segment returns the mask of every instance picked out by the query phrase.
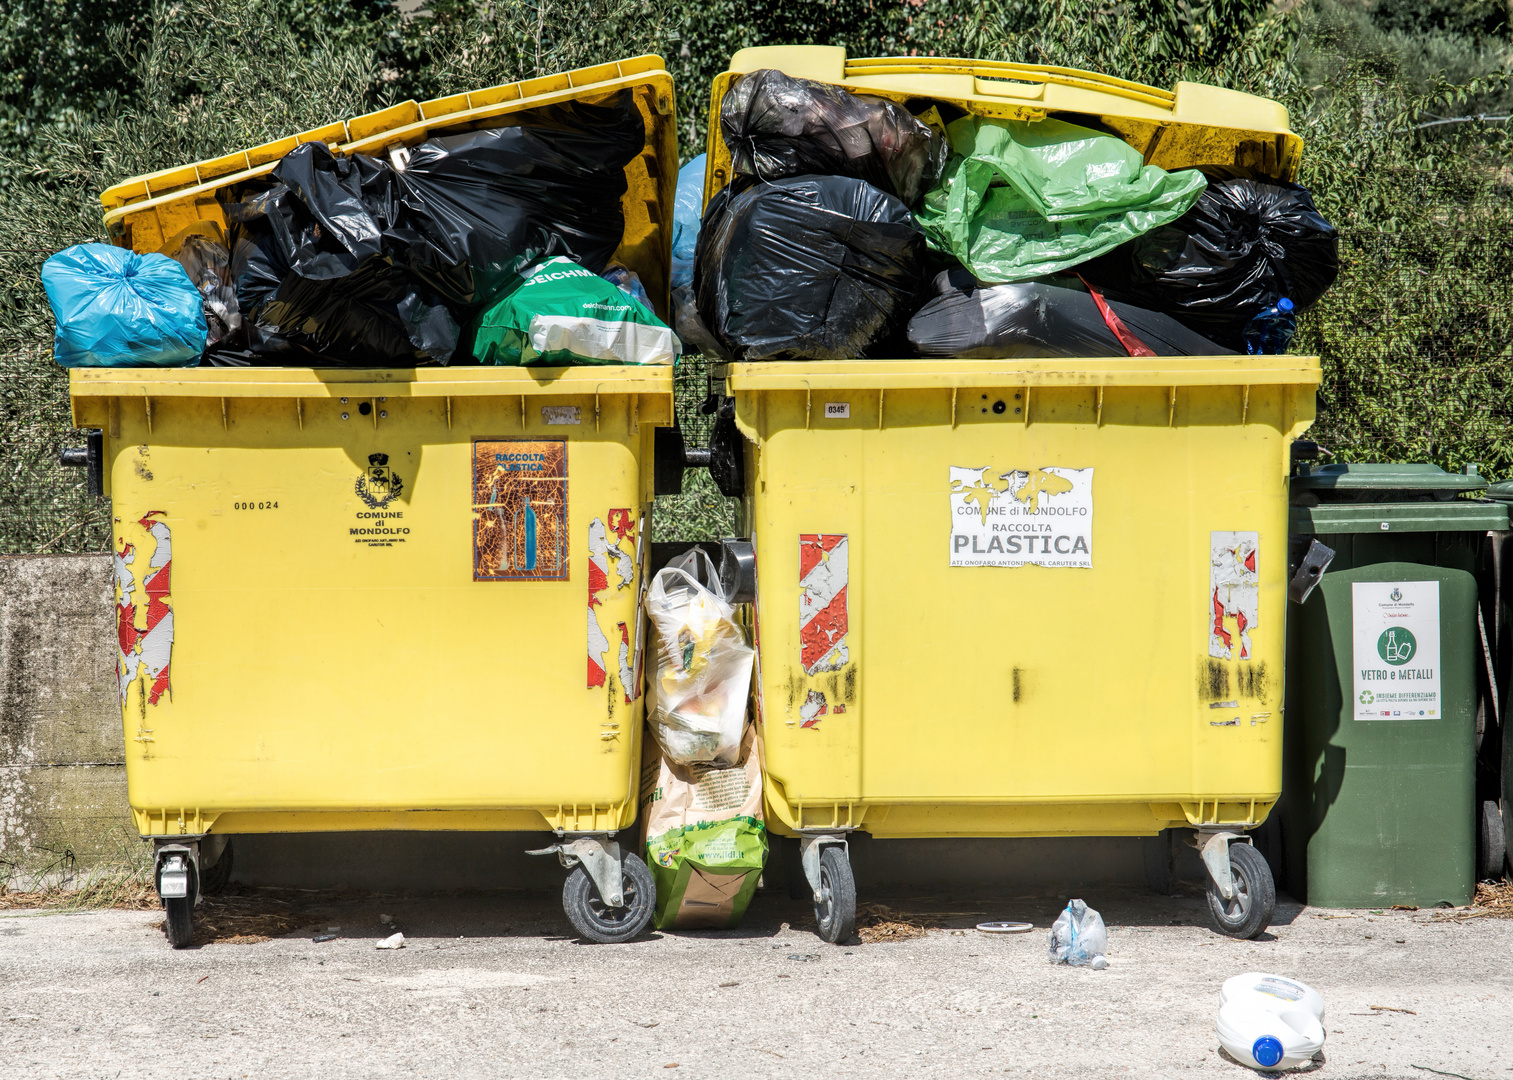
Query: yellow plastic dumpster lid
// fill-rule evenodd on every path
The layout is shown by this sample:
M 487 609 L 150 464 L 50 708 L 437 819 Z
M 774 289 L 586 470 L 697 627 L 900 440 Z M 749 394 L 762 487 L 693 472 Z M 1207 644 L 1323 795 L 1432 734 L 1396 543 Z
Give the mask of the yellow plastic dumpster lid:
M 421 102 L 410 101 L 209 160 L 136 177 L 110 187 L 100 195 L 111 242 L 144 253 L 158 251 L 177 234 L 203 220 L 226 226 L 218 192 L 270 172 L 281 158 L 303 142 L 326 142 L 335 153 L 380 156 L 395 148 L 413 146 L 434 137 L 509 125 L 511 113 L 571 101 L 597 101 L 627 88 L 632 90 L 647 125 L 644 151 L 626 167 L 628 187 L 622 202 L 626 232 L 615 258 L 636 272 L 661 315 L 668 314 L 673 209 L 678 163 L 673 82 L 660 56 L 642 56 Z
M 1062 113 L 1094 118 L 1144 154 L 1146 162 L 1168 169 L 1208 165 L 1251 169 L 1271 177 L 1290 180 L 1297 174 L 1303 140 L 1290 131 L 1287 109 L 1273 100 L 1198 83 L 1179 82 L 1173 92 L 1078 69 L 966 59 L 900 57 L 848 59 L 843 46 L 769 46 L 739 50 L 712 85 L 707 141 L 706 202 L 729 182 L 731 158 L 719 128 L 722 98 L 740 75 L 766 68 L 905 103 L 926 99 L 949 102 L 979 116 L 1033 121 Z

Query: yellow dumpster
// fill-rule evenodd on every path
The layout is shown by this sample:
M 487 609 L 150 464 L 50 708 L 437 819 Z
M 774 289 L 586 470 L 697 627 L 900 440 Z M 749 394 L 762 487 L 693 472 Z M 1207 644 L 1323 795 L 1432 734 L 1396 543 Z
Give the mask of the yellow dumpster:
M 188 944 L 194 899 L 229 874 L 228 838 L 239 833 L 368 830 L 554 830 L 568 875 L 563 902 L 576 929 L 592 941 L 626 940 L 647 925 L 655 901 L 649 871 L 612 837 L 635 820 L 643 709 L 641 601 L 651 502 L 653 428 L 673 422 L 670 367 L 456 367 L 419 369 L 199 368 L 172 370 L 73 370 L 70 387 L 76 424 L 102 431 L 104 480 L 113 505 L 119 677 L 130 803 L 140 833 L 154 842 L 172 942 Z M 666 317 L 676 157 L 672 83 L 659 57 L 643 57 L 423 103 L 408 103 L 233 156 L 126 182 L 103 196 L 115 240 L 151 251 L 190 222 L 221 214 L 215 192 L 267 172 L 298 140 L 321 139 L 344 153 L 386 154 L 434 136 L 505 124 L 521 109 L 630 91 L 646 122 L 646 149 L 627 166 L 626 231 L 616 258 L 635 270 Z
M 841 942 L 853 932 L 855 895 L 844 838 L 855 829 L 879 837 L 1151 835 L 1172 827 L 1195 830 L 1212 874 L 1213 915 L 1220 930 L 1252 936 L 1264 930 L 1275 896 L 1269 872 L 1244 833 L 1263 822 L 1280 792 L 1290 444 L 1313 420 L 1317 359 L 1282 356 L 999 360 L 871 360 L 729 364 L 722 372 L 746 446 L 743 514 L 757 552 L 758 711 L 764 725 L 767 823 L 776 833 L 799 837 L 822 937 Z M 987 115 L 1033 119 L 1064 112 L 1095 116 L 1167 166 L 1245 161 L 1283 177 L 1295 172 L 1299 142 L 1276 103 L 1186 83 L 1175 94 L 1082 72 L 955 60 L 847 59 L 841 48 L 744 49 L 713 85 L 708 196 L 729 180 L 729 157 L 718 123 L 721 98 L 738 74 L 768 67 L 901 101 L 938 100 Z

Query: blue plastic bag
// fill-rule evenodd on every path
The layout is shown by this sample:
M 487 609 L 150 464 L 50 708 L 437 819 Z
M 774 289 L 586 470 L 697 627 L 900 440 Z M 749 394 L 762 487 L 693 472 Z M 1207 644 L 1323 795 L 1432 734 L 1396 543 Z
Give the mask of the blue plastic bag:
M 40 274 L 55 317 L 55 360 L 64 367 L 150 367 L 185 366 L 195 364 L 206 347 L 207 329 L 201 295 L 180 262 L 160 254 L 143 254 L 99 243 L 73 246 L 48 258 Z
M 674 228 L 672 250 L 672 288 L 692 283 L 694 259 L 702 216 L 706 161 L 706 155 L 701 154 L 679 169 L 674 209 Z

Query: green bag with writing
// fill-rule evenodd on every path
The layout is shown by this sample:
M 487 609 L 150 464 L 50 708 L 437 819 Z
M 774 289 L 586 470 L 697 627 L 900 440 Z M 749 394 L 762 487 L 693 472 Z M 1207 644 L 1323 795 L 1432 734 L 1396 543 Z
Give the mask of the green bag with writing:
M 769 847 L 762 815 L 762 782 L 760 740 L 754 724 L 749 724 L 742 742 L 742 756 L 739 764 L 724 768 L 708 764 L 680 765 L 666 759 L 651 734 L 646 737 L 642 776 L 641 815 L 646 843 L 646 860 L 655 881 L 657 896 L 653 922 L 658 929 L 691 928 L 729 928 L 739 924 L 756 889 Z
M 674 364 L 681 349 L 673 331 L 635 297 L 569 259 L 555 256 L 528 270 L 521 283 L 480 314 L 473 326 L 473 355 L 480 363 L 501 365 Z

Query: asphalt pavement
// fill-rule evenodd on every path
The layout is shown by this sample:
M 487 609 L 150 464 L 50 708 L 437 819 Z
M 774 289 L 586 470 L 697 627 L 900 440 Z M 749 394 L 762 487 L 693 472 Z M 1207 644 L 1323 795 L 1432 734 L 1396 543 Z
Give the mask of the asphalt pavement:
M 507 893 L 436 896 L 255 892 L 201 908 L 204 944 L 175 952 L 162 936 L 160 911 L 118 911 L 72 914 L 0 910 L 0 1078 L 521 1078 L 968 1077 L 1243 1077 L 1256 1075 L 1220 1054 L 1214 1028 L 1219 987 L 1228 976 L 1251 970 L 1280 973 L 1312 983 L 1325 996 L 1328 1043 L 1310 1072 L 1320 1078 L 1513 1079 L 1513 919 L 1460 918 L 1451 911 L 1319 912 L 1282 901 L 1274 928 L 1260 941 L 1234 942 L 1207 929 L 1201 895 L 1169 897 L 1111 888 L 1085 898 L 1109 922 L 1110 966 L 1102 972 L 1051 965 L 1045 933 L 1066 897 L 864 897 L 943 926 L 921 936 L 836 947 L 815 938 L 805 905 L 779 892 L 759 893 L 741 929 L 715 932 L 654 932 L 623 946 L 592 946 L 574 939 L 553 896 Z M 1031 933 L 992 937 L 973 928 L 986 919 L 1033 919 Z M 407 936 L 402 951 L 375 947 L 397 929 Z

